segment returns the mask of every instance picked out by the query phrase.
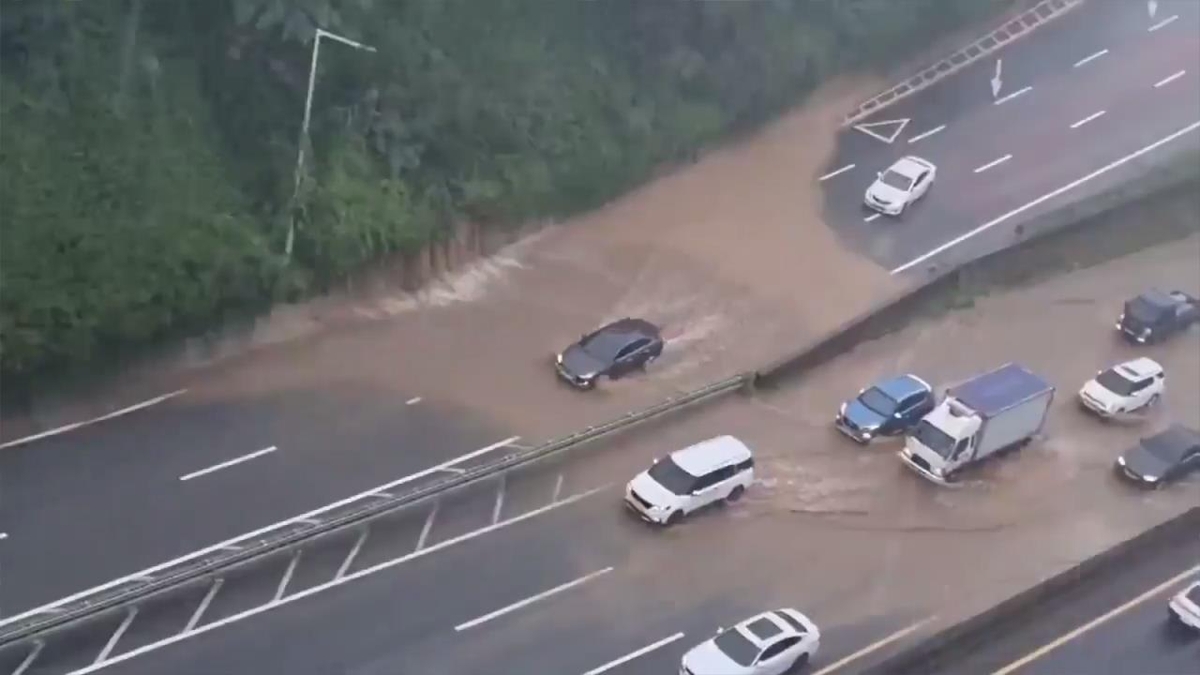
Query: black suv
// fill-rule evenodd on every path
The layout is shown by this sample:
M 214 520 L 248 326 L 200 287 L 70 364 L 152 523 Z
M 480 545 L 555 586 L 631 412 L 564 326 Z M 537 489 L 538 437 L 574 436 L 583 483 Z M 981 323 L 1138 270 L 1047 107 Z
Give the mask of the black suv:
M 641 369 L 661 355 L 664 345 L 659 328 L 643 319 L 625 318 L 608 324 L 586 335 L 556 356 L 556 370 L 558 375 L 573 386 L 582 389 L 592 389 L 599 378 L 606 375 L 611 379 L 617 379 L 636 369 Z
M 1193 323 L 1200 321 L 1200 304 L 1196 298 L 1181 291 L 1164 292 L 1153 288 L 1126 302 L 1123 311 L 1116 324 L 1116 328 L 1128 339 L 1141 344 L 1158 342 L 1177 332 L 1181 332 Z

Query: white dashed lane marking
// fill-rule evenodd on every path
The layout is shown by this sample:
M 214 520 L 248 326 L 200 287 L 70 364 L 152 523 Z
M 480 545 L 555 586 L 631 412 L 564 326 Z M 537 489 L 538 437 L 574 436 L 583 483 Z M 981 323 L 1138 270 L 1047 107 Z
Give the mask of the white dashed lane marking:
M 999 165 L 1011 159 L 1013 155 L 1007 154 L 988 163 L 976 168 L 973 172 L 977 174 Z
M 1077 121 L 1070 125 L 1070 129 L 1075 129 L 1080 127 L 1104 115 L 1106 111 L 1101 110 Z
M 994 103 L 995 105 L 999 105 L 1016 98 L 1026 93 L 1032 89 L 1032 86 L 1027 86 L 1023 88 L 998 99 Z
M 1108 53 L 1109 49 L 1102 49 L 1076 62 L 1073 67 L 1078 68 Z
M 1148 28 L 1148 32 L 1154 32 L 1172 23 L 1178 19 L 1178 15 L 1173 15 L 1153 25 Z
M 1186 72 L 1186 70 L 1181 70 L 1165 78 L 1154 84 L 1154 88 L 1159 88 L 1166 85 L 1183 76 Z
M 908 139 L 907 143 L 911 144 L 933 135 L 945 129 L 947 125 L 941 125 L 939 126 L 917 135 Z
M 845 172 L 853 169 L 856 165 L 852 163 L 821 176 L 818 180 L 822 182 Z
M 874 213 L 864 218 L 864 222 L 870 222 L 880 217 L 881 214 L 877 213 Z

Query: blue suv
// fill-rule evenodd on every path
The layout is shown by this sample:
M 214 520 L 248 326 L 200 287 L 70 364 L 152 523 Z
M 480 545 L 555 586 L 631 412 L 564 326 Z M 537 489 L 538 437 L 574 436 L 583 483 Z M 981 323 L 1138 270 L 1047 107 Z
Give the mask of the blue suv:
M 936 398 L 931 387 L 927 382 L 912 374 L 906 374 L 883 381 L 861 390 L 855 398 L 841 405 L 834 424 L 840 431 L 861 444 L 869 443 L 874 437 L 899 435 L 914 425 L 936 406 Z

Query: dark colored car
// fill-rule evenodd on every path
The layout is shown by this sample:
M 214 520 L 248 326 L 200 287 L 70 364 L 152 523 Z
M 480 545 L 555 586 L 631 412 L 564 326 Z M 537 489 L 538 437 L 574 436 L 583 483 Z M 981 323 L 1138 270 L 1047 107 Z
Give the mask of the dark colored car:
M 1200 321 L 1200 302 L 1194 297 L 1181 291 L 1164 292 L 1157 289 L 1152 289 L 1124 303 L 1124 312 L 1119 316 L 1116 327 L 1126 338 L 1141 344 L 1158 342 L 1177 332 L 1185 330 L 1192 324 Z
M 1200 433 L 1178 424 L 1174 424 L 1162 432 L 1142 439 L 1138 445 L 1128 450 L 1117 459 L 1114 467 L 1119 475 L 1144 487 L 1157 487 L 1168 482 L 1181 478 L 1192 471 L 1200 470 Z
M 577 388 L 592 389 L 601 376 L 617 379 L 636 369 L 641 369 L 661 355 L 665 344 L 658 327 L 643 319 L 625 318 L 608 324 L 591 333 L 582 336 L 580 340 L 556 356 L 556 371 L 561 378 Z
M 856 397 L 842 405 L 835 419 L 835 425 L 840 431 L 856 441 L 865 444 L 875 437 L 899 435 L 910 428 L 935 407 L 936 398 L 929 383 L 914 375 L 906 374 L 883 381 L 860 391 Z

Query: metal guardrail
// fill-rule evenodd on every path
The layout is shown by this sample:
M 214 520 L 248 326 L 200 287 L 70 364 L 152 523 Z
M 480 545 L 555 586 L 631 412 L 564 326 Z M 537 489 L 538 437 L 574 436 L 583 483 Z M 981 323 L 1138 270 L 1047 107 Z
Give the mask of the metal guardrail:
M 1002 48 L 1013 41 L 1030 33 L 1037 28 L 1083 4 L 1087 0 L 1044 0 L 1038 4 L 1007 21 L 1001 26 L 963 48 L 888 89 L 861 103 L 843 119 L 843 127 L 852 125 L 881 110 L 938 82 Z
M 218 571 L 236 567 L 306 541 L 415 505 L 443 494 L 541 460 L 549 456 L 625 429 L 668 412 L 744 388 L 753 382 L 753 373 L 743 373 L 667 399 L 657 404 L 528 449 L 510 453 L 495 461 L 472 468 L 454 476 L 415 488 L 404 494 L 379 497 L 366 503 L 335 504 L 318 518 L 314 514 L 283 523 L 274 530 L 255 537 L 247 537 L 244 545 L 230 545 L 203 555 L 197 555 L 155 572 L 144 572 L 123 582 L 101 587 L 93 593 L 76 596 L 0 622 L 0 649 L 40 636 L 202 579 Z

